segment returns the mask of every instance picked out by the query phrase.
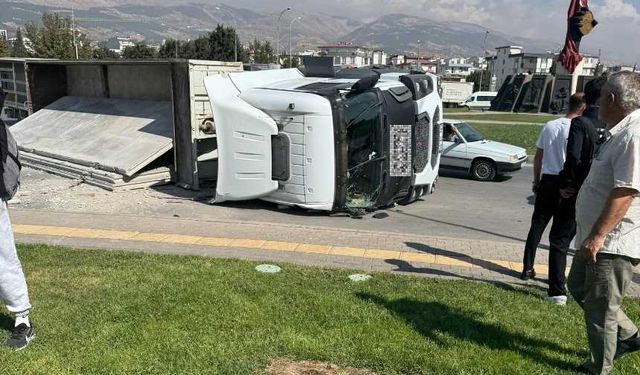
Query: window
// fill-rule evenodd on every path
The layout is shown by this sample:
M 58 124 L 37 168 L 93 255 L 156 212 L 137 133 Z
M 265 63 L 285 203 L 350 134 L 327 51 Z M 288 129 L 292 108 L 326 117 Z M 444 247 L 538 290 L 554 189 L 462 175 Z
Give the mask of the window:
M 371 207 L 377 200 L 382 188 L 382 163 L 385 159 L 382 155 L 382 148 L 381 103 L 375 90 L 346 97 L 344 104 L 344 117 L 346 122 L 348 146 L 347 153 L 348 161 L 347 184 L 347 206 L 351 208 L 364 208 Z
M 491 96 L 478 96 L 477 99 L 477 101 L 491 101 L 495 98 Z

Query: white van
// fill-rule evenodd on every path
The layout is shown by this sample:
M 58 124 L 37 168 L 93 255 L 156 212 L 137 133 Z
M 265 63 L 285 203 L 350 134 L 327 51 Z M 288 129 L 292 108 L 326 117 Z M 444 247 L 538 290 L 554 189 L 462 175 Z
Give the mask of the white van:
M 497 96 L 497 92 L 479 91 L 474 93 L 470 96 L 464 101 L 458 104 L 461 107 L 465 107 L 470 110 L 477 109 L 483 110 L 491 108 L 491 101 Z

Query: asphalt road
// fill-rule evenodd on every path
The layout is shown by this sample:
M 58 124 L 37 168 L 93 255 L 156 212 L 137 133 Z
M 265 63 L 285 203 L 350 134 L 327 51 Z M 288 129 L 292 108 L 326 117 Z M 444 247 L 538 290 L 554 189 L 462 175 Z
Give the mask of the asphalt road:
M 227 204 L 223 206 L 206 206 L 206 213 L 198 209 L 198 214 L 192 210 L 191 214 L 210 216 L 214 214 L 219 218 L 238 220 L 260 221 L 343 228 L 373 231 L 402 233 L 511 242 L 524 242 L 527 232 L 532 211 L 531 176 L 532 171 L 530 167 L 526 167 L 521 170 L 493 182 L 478 182 L 460 172 L 442 171 L 437 190 L 434 195 L 426 196 L 423 200 L 407 206 L 398 206 L 367 215 L 362 218 L 336 217 L 321 213 L 310 213 L 303 210 L 286 208 L 280 209 L 275 205 L 258 201 Z
M 216 220 L 229 220 L 314 226 L 383 232 L 415 234 L 445 237 L 523 243 L 526 236 L 532 211 L 530 185 L 532 171 L 529 166 L 495 182 L 480 182 L 472 180 L 463 173 L 442 171 L 437 191 L 423 200 L 407 206 L 398 206 L 359 218 L 337 216 L 291 208 L 280 208 L 274 204 L 259 201 L 226 203 L 222 205 L 212 205 L 207 202 L 213 193 L 205 191 L 196 193 L 172 186 L 167 186 L 129 192 L 113 193 L 41 172 L 30 170 L 23 174 L 23 182 L 19 195 L 10 204 L 17 208 L 53 211 L 129 215 L 136 217 L 157 218 L 178 217 L 199 220 L 205 225 L 215 225 Z

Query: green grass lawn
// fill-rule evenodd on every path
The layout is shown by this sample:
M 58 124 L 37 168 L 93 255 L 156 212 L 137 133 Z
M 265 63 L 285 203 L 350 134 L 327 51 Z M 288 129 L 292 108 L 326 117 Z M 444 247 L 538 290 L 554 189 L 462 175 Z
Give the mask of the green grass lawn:
M 366 283 L 350 283 L 347 270 L 335 271 L 284 265 L 282 274 L 268 275 L 254 272 L 254 262 L 99 251 L 85 251 L 39 246 L 20 246 L 20 252 L 27 275 L 35 308 L 32 315 L 39 337 L 23 352 L 0 349 L 0 374 L 258 374 L 275 358 L 327 361 L 344 366 L 368 368 L 382 374 L 565 374 L 587 354 L 582 315 L 575 302 L 564 308 L 550 305 L 541 298 L 543 291 L 535 289 L 515 289 L 465 281 L 448 281 L 378 274 Z M 640 355 L 631 355 L 615 364 L 618 374 L 640 373 Z M 640 302 L 628 299 L 626 309 L 631 319 L 640 320 Z M 0 317 L 2 338 L 7 337 L 10 320 L 3 312 Z
M 445 118 L 450 119 L 458 119 L 468 121 L 472 120 L 489 121 L 521 122 L 528 123 L 536 123 L 543 124 L 551 120 L 559 118 L 559 116 L 544 114 L 538 114 L 534 115 L 530 114 L 506 113 L 479 114 L 478 112 L 451 112 L 445 111 Z
M 510 144 L 525 148 L 530 156 L 536 153 L 536 142 L 542 129 L 542 126 L 532 125 L 516 125 L 475 123 L 472 121 L 468 122 L 487 139 Z

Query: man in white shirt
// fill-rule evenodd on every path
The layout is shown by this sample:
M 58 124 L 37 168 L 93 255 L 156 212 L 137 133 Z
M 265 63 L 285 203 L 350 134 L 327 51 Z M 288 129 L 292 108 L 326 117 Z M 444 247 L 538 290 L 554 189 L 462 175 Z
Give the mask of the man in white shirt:
M 549 222 L 553 219 L 550 235 L 549 272 L 549 282 L 548 297 L 552 302 L 562 305 L 566 304 L 565 272 L 566 266 L 566 256 L 571 241 L 575 235 L 575 221 L 572 208 L 573 200 L 563 199 L 560 193 L 560 173 L 563 168 L 566 157 L 566 148 L 572 119 L 581 116 L 586 107 L 583 94 L 575 94 L 570 98 L 569 111 L 566 117 L 551 121 L 545 125 L 537 142 L 537 150 L 534 161 L 534 170 L 533 191 L 536 196 L 536 201 L 524 253 L 522 279 L 527 280 L 536 276 L 534 268 L 536 251 L 542 236 Z
M 575 243 L 581 245 L 574 259 L 569 276 L 568 285 L 572 295 L 584 310 L 590 355 L 579 371 L 590 374 L 608 374 L 612 371 L 614 360 L 628 353 L 640 350 L 640 336 L 637 328 L 621 309 L 622 301 L 632 280 L 635 267 L 640 263 L 640 164 L 640 73 L 622 72 L 611 75 L 602 90 L 599 115 L 610 129 L 611 137 L 602 145 L 593 161 L 589 174 L 578 195 L 576 205 L 577 235 Z

